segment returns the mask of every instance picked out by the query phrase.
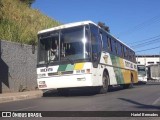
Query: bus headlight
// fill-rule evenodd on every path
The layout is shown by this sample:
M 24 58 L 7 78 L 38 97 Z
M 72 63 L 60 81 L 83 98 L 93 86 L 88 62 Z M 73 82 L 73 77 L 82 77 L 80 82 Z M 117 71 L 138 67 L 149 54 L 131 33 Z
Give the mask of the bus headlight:
M 91 73 L 91 70 L 89 69 L 84 69 L 82 70 L 76 70 L 75 73 L 78 74 L 86 74 L 84 73 L 89 74 Z
M 82 72 L 79 70 L 75 70 L 76 74 L 80 74 Z
M 81 73 L 84 74 L 85 72 L 85 70 L 81 70 Z

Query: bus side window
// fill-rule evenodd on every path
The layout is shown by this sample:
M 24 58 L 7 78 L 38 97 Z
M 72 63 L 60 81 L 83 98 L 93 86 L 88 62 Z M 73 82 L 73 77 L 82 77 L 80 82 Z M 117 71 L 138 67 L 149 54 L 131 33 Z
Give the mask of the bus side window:
M 127 47 L 125 47 L 126 49 L 126 59 L 129 60 L 129 51 Z
M 124 56 L 124 47 L 121 43 L 121 52 L 122 50 L 121 55 L 123 59 Z
M 121 45 L 118 41 L 117 43 L 117 53 L 121 58 L 122 56 L 122 50 L 121 52 L 122 48 L 121 50 Z
M 108 47 L 108 51 L 110 51 L 110 46 L 109 37 L 107 35 L 107 39 Z
M 129 60 L 132 61 L 132 52 L 133 51 L 129 50 Z
M 133 60 L 136 64 L 136 59 L 135 52 L 133 52 Z
M 113 39 L 112 38 L 111 43 L 112 52 L 116 55 L 116 41 Z
M 124 57 L 126 60 L 127 57 L 127 53 L 125 45 L 124 47 Z
M 112 46 L 111 39 L 112 38 L 108 37 L 108 49 L 111 53 L 112 51 Z
M 132 62 L 136 62 L 135 58 L 135 54 L 132 50 Z
M 115 41 L 115 52 L 118 56 L 119 54 L 118 47 L 118 43 L 119 42 Z
M 108 47 L 107 44 L 107 37 L 105 33 L 103 31 L 102 33 L 102 39 L 103 45 L 102 43 L 103 46 L 102 47 L 104 51 L 108 51 L 107 48 Z

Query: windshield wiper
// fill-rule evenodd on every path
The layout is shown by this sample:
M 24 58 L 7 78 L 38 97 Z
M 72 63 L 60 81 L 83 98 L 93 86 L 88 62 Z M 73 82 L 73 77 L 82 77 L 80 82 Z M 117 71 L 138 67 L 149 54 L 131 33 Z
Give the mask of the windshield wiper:
M 74 64 L 74 60 L 71 59 L 66 56 L 66 59 L 73 65 Z
M 47 60 L 46 63 L 46 67 L 48 67 L 50 63 L 50 60 Z

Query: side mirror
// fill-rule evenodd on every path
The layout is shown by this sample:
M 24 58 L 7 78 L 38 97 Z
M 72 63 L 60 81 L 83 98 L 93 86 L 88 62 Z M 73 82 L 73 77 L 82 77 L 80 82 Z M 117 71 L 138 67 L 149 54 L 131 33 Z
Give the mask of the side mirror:
M 98 59 L 98 54 L 97 53 L 93 53 L 93 62 L 97 61 Z

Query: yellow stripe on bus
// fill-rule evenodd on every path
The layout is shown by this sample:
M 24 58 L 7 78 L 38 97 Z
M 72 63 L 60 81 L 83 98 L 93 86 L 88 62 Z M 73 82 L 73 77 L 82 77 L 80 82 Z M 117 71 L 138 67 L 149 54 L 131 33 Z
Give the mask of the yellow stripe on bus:
M 130 83 L 131 81 L 131 75 L 130 70 L 123 69 L 123 73 L 124 83 Z
M 124 68 L 125 66 L 124 67 L 124 62 L 122 58 L 119 58 L 120 63 L 120 67 Z
M 74 70 L 82 70 L 84 65 L 84 63 L 76 63 L 74 67 Z

